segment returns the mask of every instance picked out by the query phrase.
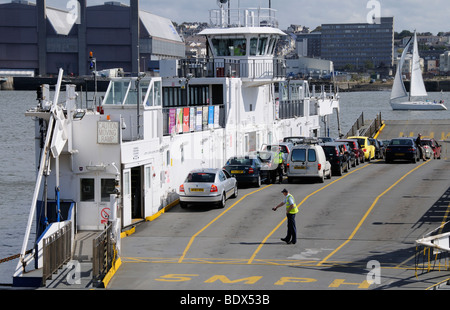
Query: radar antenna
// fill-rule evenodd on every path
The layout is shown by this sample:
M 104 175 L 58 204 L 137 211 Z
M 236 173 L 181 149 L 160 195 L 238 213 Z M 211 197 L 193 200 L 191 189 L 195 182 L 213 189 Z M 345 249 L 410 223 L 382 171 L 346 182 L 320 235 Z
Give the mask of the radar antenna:
M 220 8 L 223 8 L 224 5 L 228 3 L 228 0 L 217 0 L 217 3 Z

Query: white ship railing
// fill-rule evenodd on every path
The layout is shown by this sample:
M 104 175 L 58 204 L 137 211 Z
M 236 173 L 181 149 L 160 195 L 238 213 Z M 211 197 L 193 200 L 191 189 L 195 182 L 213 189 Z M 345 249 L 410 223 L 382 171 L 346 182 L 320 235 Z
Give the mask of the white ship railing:
M 277 10 L 269 8 L 242 8 L 232 9 L 223 8 L 219 9 L 210 10 L 210 27 L 217 27 L 221 28 L 232 27 L 271 27 L 278 28 L 278 21 L 276 17 Z
M 280 58 L 266 59 L 242 59 L 214 58 L 209 59 L 205 58 L 201 59 L 195 58 L 197 59 L 184 59 L 179 61 L 179 66 L 180 70 L 179 75 L 181 77 L 186 77 L 189 73 L 194 77 L 230 77 L 239 78 L 262 79 L 284 79 L 286 75 L 286 69 L 285 60 Z
M 437 228 L 424 236 L 423 238 L 416 240 L 415 269 L 415 275 L 418 276 L 418 272 L 420 268 L 419 264 L 422 264 L 422 272 L 441 271 L 450 271 L 450 232 L 443 233 L 444 227 L 448 225 L 450 222 L 441 225 Z M 441 284 L 450 285 L 450 278 L 430 287 L 429 289 L 437 289 Z

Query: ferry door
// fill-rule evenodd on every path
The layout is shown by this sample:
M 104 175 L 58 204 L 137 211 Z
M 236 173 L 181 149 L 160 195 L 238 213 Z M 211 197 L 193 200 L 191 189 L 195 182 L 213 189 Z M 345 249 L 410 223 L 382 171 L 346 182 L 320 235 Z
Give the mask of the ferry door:
M 123 210 L 122 214 L 123 222 L 123 227 L 128 226 L 132 224 L 132 203 L 131 182 L 131 169 L 124 169 L 122 175 L 122 186 L 123 206 Z
M 78 206 L 77 221 L 77 225 L 80 230 L 103 230 L 109 219 L 111 213 L 110 206 L 110 196 L 115 190 L 115 177 L 102 176 L 98 173 L 88 176 L 84 176 L 80 178 L 80 197 Z
M 153 213 L 153 190 L 152 185 L 153 173 L 152 164 L 144 166 L 144 185 L 143 189 L 144 201 L 144 212 L 145 216 L 152 215 Z
M 134 223 L 135 221 L 143 219 L 143 203 L 144 201 L 143 196 L 144 192 L 143 187 L 143 179 L 142 175 L 143 171 L 143 166 L 131 168 L 123 169 L 123 226 L 125 227 L 130 225 Z

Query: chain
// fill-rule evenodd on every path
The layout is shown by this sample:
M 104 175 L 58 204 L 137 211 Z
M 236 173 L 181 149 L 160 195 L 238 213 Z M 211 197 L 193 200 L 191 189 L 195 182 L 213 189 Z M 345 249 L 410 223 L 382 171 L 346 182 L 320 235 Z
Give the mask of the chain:
M 0 264 L 3 263 L 16 259 L 20 257 L 20 254 L 16 254 L 18 255 L 11 256 L 3 259 L 0 259 Z M 24 254 L 29 254 L 34 250 L 29 250 Z

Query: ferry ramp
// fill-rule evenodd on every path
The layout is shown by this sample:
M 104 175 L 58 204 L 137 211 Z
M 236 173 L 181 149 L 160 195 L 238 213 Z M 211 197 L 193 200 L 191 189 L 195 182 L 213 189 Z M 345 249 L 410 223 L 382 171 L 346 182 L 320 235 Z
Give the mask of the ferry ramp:
M 416 137 L 420 133 L 424 139 L 428 139 L 433 138 L 440 142 L 450 142 L 450 120 L 446 119 L 440 120 L 385 120 L 384 124 L 378 137 L 381 140 L 390 139 L 400 137 Z

